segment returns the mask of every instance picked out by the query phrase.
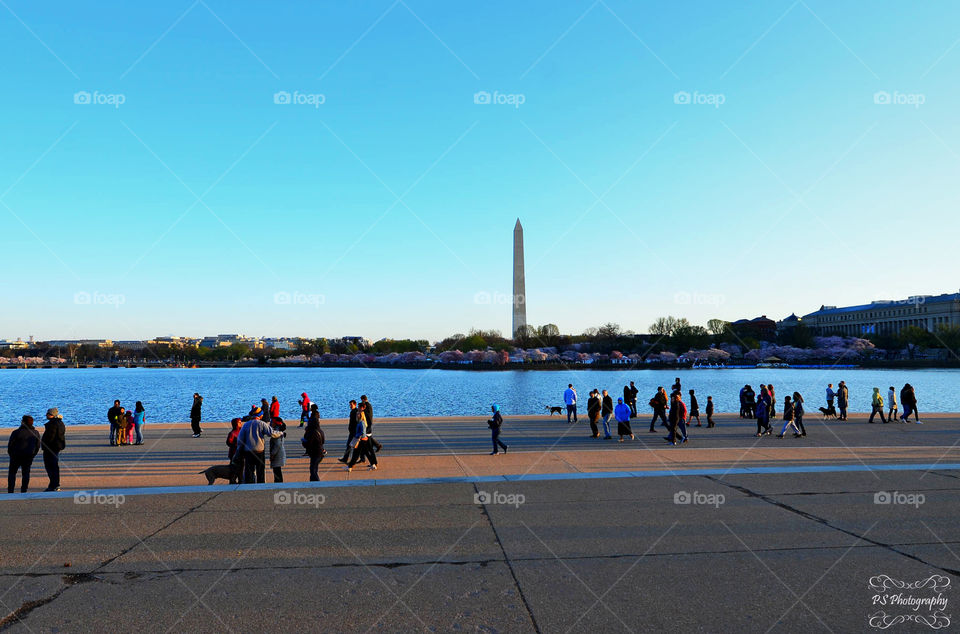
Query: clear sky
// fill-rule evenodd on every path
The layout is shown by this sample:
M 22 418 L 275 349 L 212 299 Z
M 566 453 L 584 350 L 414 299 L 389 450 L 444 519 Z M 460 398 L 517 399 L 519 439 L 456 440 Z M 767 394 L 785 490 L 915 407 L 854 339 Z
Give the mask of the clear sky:
M 833 305 L 957 290 L 960 34 L 956 1 L 878 2 L 763 0 L 750 2 L 498 1 L 475 3 L 392 0 L 263 3 L 211 0 L 147 3 L 3 1 L 0 5 L 0 56 L 4 61 L 0 121 L 0 219 L 4 240 L 0 337 L 140 339 L 163 334 L 199 335 L 234 332 L 265 336 L 386 336 L 436 339 L 474 327 L 510 330 L 512 227 L 519 216 L 525 226 L 528 321 L 575 333 L 611 320 L 640 333 L 659 315 L 687 316 L 694 323 L 767 314 L 774 319 Z

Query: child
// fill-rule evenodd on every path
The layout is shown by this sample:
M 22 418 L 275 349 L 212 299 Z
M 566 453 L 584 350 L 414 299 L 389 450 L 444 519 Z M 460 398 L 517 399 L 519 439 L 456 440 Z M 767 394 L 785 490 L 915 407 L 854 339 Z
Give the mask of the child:
M 134 438 L 135 432 L 135 420 L 134 415 L 132 411 L 128 411 L 126 414 L 126 424 L 127 444 L 134 444 L 135 440 Z
M 887 416 L 888 420 L 896 420 L 895 416 L 898 414 L 898 407 L 896 391 L 894 387 L 890 385 L 888 392 L 888 402 L 889 412 Z
M 712 429 L 715 425 L 712 417 L 714 412 L 714 404 L 712 400 L 712 396 L 708 395 L 708 401 L 707 399 L 706 410 L 705 408 L 708 423 L 707 427 Z
M 786 396 L 784 402 L 784 411 L 783 415 L 784 425 L 781 432 L 777 437 L 782 439 L 788 427 L 792 427 L 794 430 L 794 437 L 797 438 L 801 436 L 800 431 L 797 427 L 794 421 L 794 405 L 790 396 Z
M 689 390 L 690 400 L 690 407 L 689 420 L 692 424 L 692 421 L 695 417 L 697 420 L 697 427 L 702 427 L 701 423 L 699 411 L 698 401 L 695 395 L 695 390 L 691 389 Z
M 121 407 L 119 416 L 117 420 L 117 445 L 125 445 L 127 435 L 126 430 L 127 426 L 126 409 Z

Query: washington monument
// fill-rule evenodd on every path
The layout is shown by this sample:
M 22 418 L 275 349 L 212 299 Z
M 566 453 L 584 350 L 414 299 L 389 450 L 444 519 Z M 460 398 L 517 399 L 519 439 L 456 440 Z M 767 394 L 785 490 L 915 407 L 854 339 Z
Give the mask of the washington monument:
M 526 309 L 523 232 L 523 228 L 518 218 L 514 231 L 514 257 L 513 280 L 513 313 L 512 333 L 515 338 L 519 330 L 527 326 Z

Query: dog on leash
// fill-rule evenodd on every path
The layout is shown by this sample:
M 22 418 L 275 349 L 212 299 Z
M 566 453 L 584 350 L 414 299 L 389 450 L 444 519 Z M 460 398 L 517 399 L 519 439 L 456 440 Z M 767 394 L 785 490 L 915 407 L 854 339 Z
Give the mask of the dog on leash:
M 820 407 L 819 410 L 822 414 L 823 420 L 830 418 L 836 420 L 838 417 L 835 407 L 831 407 L 829 408 Z
M 218 465 L 212 466 L 198 473 L 205 475 L 208 481 L 208 485 L 213 485 L 217 479 L 224 479 L 229 481 L 229 484 L 238 484 L 239 476 L 239 470 L 236 465 L 231 463 L 227 465 Z
M 562 415 L 563 413 L 563 408 L 561 407 L 546 406 L 545 409 L 549 410 L 551 418 L 554 414 Z

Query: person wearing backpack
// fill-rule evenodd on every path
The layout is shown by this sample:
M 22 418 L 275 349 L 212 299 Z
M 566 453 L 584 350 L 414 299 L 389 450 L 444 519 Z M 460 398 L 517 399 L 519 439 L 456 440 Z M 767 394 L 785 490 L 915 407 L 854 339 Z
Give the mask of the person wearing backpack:
M 58 408 L 50 408 L 46 414 L 47 421 L 44 427 L 44 431 L 41 437 L 41 444 L 44 466 L 49 479 L 49 485 L 45 491 L 49 492 L 60 490 L 60 479 L 59 454 L 65 447 L 65 426 L 59 414 Z

